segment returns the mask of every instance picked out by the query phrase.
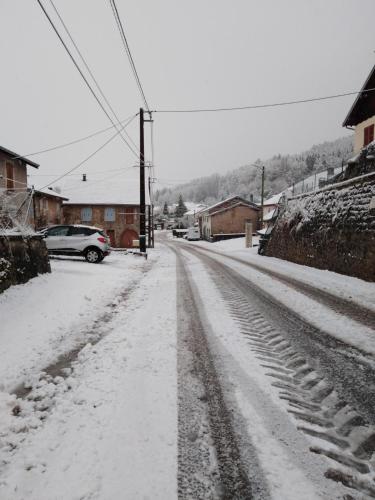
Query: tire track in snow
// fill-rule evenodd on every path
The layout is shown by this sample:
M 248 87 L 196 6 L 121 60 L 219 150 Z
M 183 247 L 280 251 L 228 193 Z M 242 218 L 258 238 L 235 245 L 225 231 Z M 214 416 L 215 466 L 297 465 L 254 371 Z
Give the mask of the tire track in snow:
M 215 498 L 236 499 L 269 498 L 260 470 L 254 483 L 250 482 L 242 457 L 237 435 L 233 428 L 232 417 L 233 408 L 228 408 L 215 365 L 214 358 L 210 350 L 188 273 L 179 252 L 173 247 L 177 257 L 178 323 L 178 372 L 179 416 L 178 420 L 179 434 L 179 453 L 178 476 L 179 498 Z M 258 469 L 260 465 L 254 464 L 254 470 Z
M 326 471 L 326 476 L 371 498 L 375 498 L 375 470 L 373 460 L 375 449 L 374 407 L 365 400 L 360 413 L 353 404 L 348 402 L 341 388 L 337 390 L 336 383 L 323 368 L 320 362 L 306 345 L 296 342 L 285 327 L 280 329 L 279 322 L 269 321 L 269 308 L 275 307 L 275 303 L 258 287 L 224 265 L 190 247 L 186 249 L 195 255 L 208 266 L 212 278 L 229 306 L 231 313 L 271 381 L 271 385 L 275 386 L 279 391 L 279 396 L 288 406 L 288 411 L 297 422 L 297 429 L 311 437 L 315 444 L 309 448 L 311 452 L 322 455 L 330 459 L 333 465 Z M 362 394 L 368 390 L 368 386 L 362 382 Z M 359 386 L 347 387 L 347 391 L 356 391 Z M 306 325 L 300 320 L 300 335 Z M 358 374 L 360 380 L 361 370 L 357 365 Z M 263 300 L 263 308 L 258 306 Z M 279 304 L 280 309 L 287 309 Z M 284 317 L 289 313 L 285 310 Z M 368 419 L 369 414 L 373 419 Z
M 279 272 L 266 268 L 253 262 L 203 247 L 194 246 L 194 250 L 202 251 L 217 255 L 221 257 L 229 259 L 252 268 L 280 282 L 289 286 L 299 292 L 315 300 L 326 307 L 329 307 L 336 312 L 362 324 L 363 325 L 375 329 L 375 313 L 374 311 L 352 301 L 338 296 L 327 291 L 316 287 L 310 284 L 303 282 Z M 183 247 L 188 250 L 192 248 L 192 246 L 182 243 Z

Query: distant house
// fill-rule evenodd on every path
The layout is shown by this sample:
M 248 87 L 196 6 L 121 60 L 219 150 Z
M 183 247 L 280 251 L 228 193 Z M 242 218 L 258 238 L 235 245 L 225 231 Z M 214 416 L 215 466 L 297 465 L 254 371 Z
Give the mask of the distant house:
M 245 226 L 246 222 L 252 222 L 254 232 L 258 226 L 259 214 L 260 208 L 254 203 L 237 196 L 234 196 L 229 198 L 204 209 L 198 213 L 199 224 L 202 237 L 207 240 L 214 241 L 227 238 L 242 236 L 245 234 Z
M 375 137 L 374 131 L 375 127 L 375 91 L 370 92 L 366 92 L 366 90 L 375 88 L 375 65 L 371 71 L 361 90 L 361 92 L 357 97 L 343 123 L 344 127 L 350 128 L 354 127 L 355 132 L 354 145 L 354 153 L 356 154 L 360 152 L 362 148 L 374 141 Z
M 139 189 L 138 185 L 130 182 L 124 184 L 124 188 L 117 190 L 95 180 L 90 181 L 84 173 L 82 179 L 64 189 L 64 194 L 70 199 L 63 202 L 63 223 L 68 224 L 82 224 L 96 226 L 104 229 L 110 239 L 112 247 L 129 248 L 136 246 L 139 240 L 140 222 Z
M 61 224 L 63 221 L 63 212 L 62 207 L 63 201 L 68 201 L 68 198 L 65 197 L 51 188 L 45 188 L 43 189 L 35 189 L 33 197 L 33 221 L 35 229 L 39 230 L 45 227 L 56 224 Z
M 266 226 L 269 221 L 273 219 L 275 212 L 278 207 L 279 202 L 283 195 L 283 193 L 279 193 L 279 194 L 273 196 L 268 199 L 265 200 L 263 206 L 263 221 Z
M 190 227 L 195 225 L 198 221 L 198 213 L 207 208 L 207 205 L 199 204 L 198 203 L 195 207 L 189 210 L 183 215 L 182 220 L 183 223 L 186 227 Z
M 38 164 L 28 159 L 23 157 L 12 151 L 0 146 L 0 218 L 8 224 L 12 224 L 12 220 L 15 216 L 20 222 L 28 221 L 28 215 L 31 205 L 31 197 L 28 192 L 27 187 L 27 165 L 38 169 Z

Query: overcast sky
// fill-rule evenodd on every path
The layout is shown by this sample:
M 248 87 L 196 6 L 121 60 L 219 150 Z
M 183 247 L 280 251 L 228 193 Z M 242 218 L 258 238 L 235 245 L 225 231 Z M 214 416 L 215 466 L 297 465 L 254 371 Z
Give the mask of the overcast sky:
M 127 37 L 144 90 L 151 109 L 162 109 L 241 106 L 300 99 L 359 90 L 375 62 L 375 0 L 116 0 Z M 0 143 L 22 155 L 76 139 L 112 125 L 86 87 L 45 17 L 36 0 L 0 0 L 1 100 Z M 330 101 L 277 108 L 208 114 L 155 114 L 155 174 L 165 184 L 217 172 L 222 173 L 238 166 L 279 153 L 294 153 L 308 149 L 311 145 L 349 134 L 341 125 L 354 99 L 353 95 Z M 118 116 L 123 119 L 136 113 L 142 104 L 112 13 L 109 0 L 53 0 Z M 40 164 L 38 185 L 49 182 L 56 175 L 67 171 L 105 142 L 115 132 L 110 131 L 74 146 L 30 157 Z M 121 140 L 117 138 L 78 171 L 97 176 L 107 171 L 132 165 L 137 161 Z M 135 119 L 128 130 L 138 145 L 138 123 Z M 128 174 L 122 173 L 118 178 L 116 172 L 111 176 L 118 184 Z M 48 11 L 54 13 L 48 0 L 42 0 Z M 148 142 L 146 154 L 151 154 Z

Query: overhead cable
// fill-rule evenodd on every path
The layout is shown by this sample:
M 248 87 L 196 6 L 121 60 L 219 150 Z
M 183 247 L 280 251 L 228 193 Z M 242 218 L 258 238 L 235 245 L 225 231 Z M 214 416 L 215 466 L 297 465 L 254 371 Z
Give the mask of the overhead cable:
M 100 107 L 117 130 L 117 126 L 107 111 L 98 97 L 90 84 L 76 61 L 60 34 L 52 20 L 43 5 L 41 0 L 37 0 L 37 1 L 46 17 L 51 25 L 63 46 L 85 83 L 88 88 Z M 138 157 L 140 156 L 132 150 L 133 149 L 125 138 L 121 136 L 123 140 L 131 151 Z
M 117 127 L 120 123 L 120 120 L 117 115 L 109 101 L 103 91 L 93 73 L 77 45 L 61 15 L 55 5 L 53 0 L 49 0 L 64 29 L 81 59 L 84 65 L 95 84 L 102 97 L 110 110 L 117 121 Z M 128 139 L 132 142 L 133 146 L 137 147 L 132 138 L 131 138 L 124 129 L 124 132 Z
M 145 95 L 135 64 L 130 49 L 125 33 L 118 11 L 115 0 L 110 0 L 111 8 L 112 6 L 112 11 L 116 21 L 124 47 L 124 48 L 129 60 L 134 76 L 147 112 L 150 112 L 149 106 L 147 101 Z
M 63 148 L 79 143 L 94 137 L 112 129 L 115 128 L 115 124 L 108 127 L 97 131 L 84 137 L 65 143 L 47 148 L 39 151 L 34 152 L 21 155 L 14 156 L 11 158 L 12 160 L 22 158 L 26 158 L 37 155 Z M 137 114 L 120 121 L 120 126 L 125 122 L 127 122 L 130 118 L 134 119 L 138 114 Z M 129 122 L 125 125 L 127 126 L 131 123 Z
M 66 172 L 47 184 L 41 188 L 39 189 L 43 189 L 52 185 L 52 184 L 57 182 L 63 178 L 77 169 L 84 164 L 94 156 L 105 147 L 119 135 L 122 129 L 120 129 L 103 144 L 92 153 L 83 160 L 80 162 L 75 166 Z M 127 125 L 125 125 L 121 127 L 123 128 Z
M 252 105 L 233 107 L 211 108 L 203 108 L 181 109 L 166 109 L 152 110 L 151 113 L 194 113 L 217 112 L 224 112 L 245 110 L 278 107 L 296 104 L 306 103 L 327 100 L 348 96 L 359 94 L 362 94 L 375 91 L 375 88 L 368 89 L 359 91 L 354 91 L 326 96 L 289 101 L 265 104 L 256 105 Z

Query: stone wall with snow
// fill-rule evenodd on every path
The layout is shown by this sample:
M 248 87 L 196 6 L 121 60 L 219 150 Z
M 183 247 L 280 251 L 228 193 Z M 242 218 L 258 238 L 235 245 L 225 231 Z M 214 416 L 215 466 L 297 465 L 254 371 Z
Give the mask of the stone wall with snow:
M 281 211 L 267 246 L 265 254 L 294 262 L 300 264 L 311 266 L 357 277 L 370 281 L 375 281 L 375 172 L 361 177 L 327 187 L 317 192 L 303 195 L 290 199 L 285 209 Z
M 37 275 L 51 271 L 49 261 L 48 254 L 44 240 L 39 236 L 5 235 L 0 235 L 0 293 L 12 285 L 24 283 Z

